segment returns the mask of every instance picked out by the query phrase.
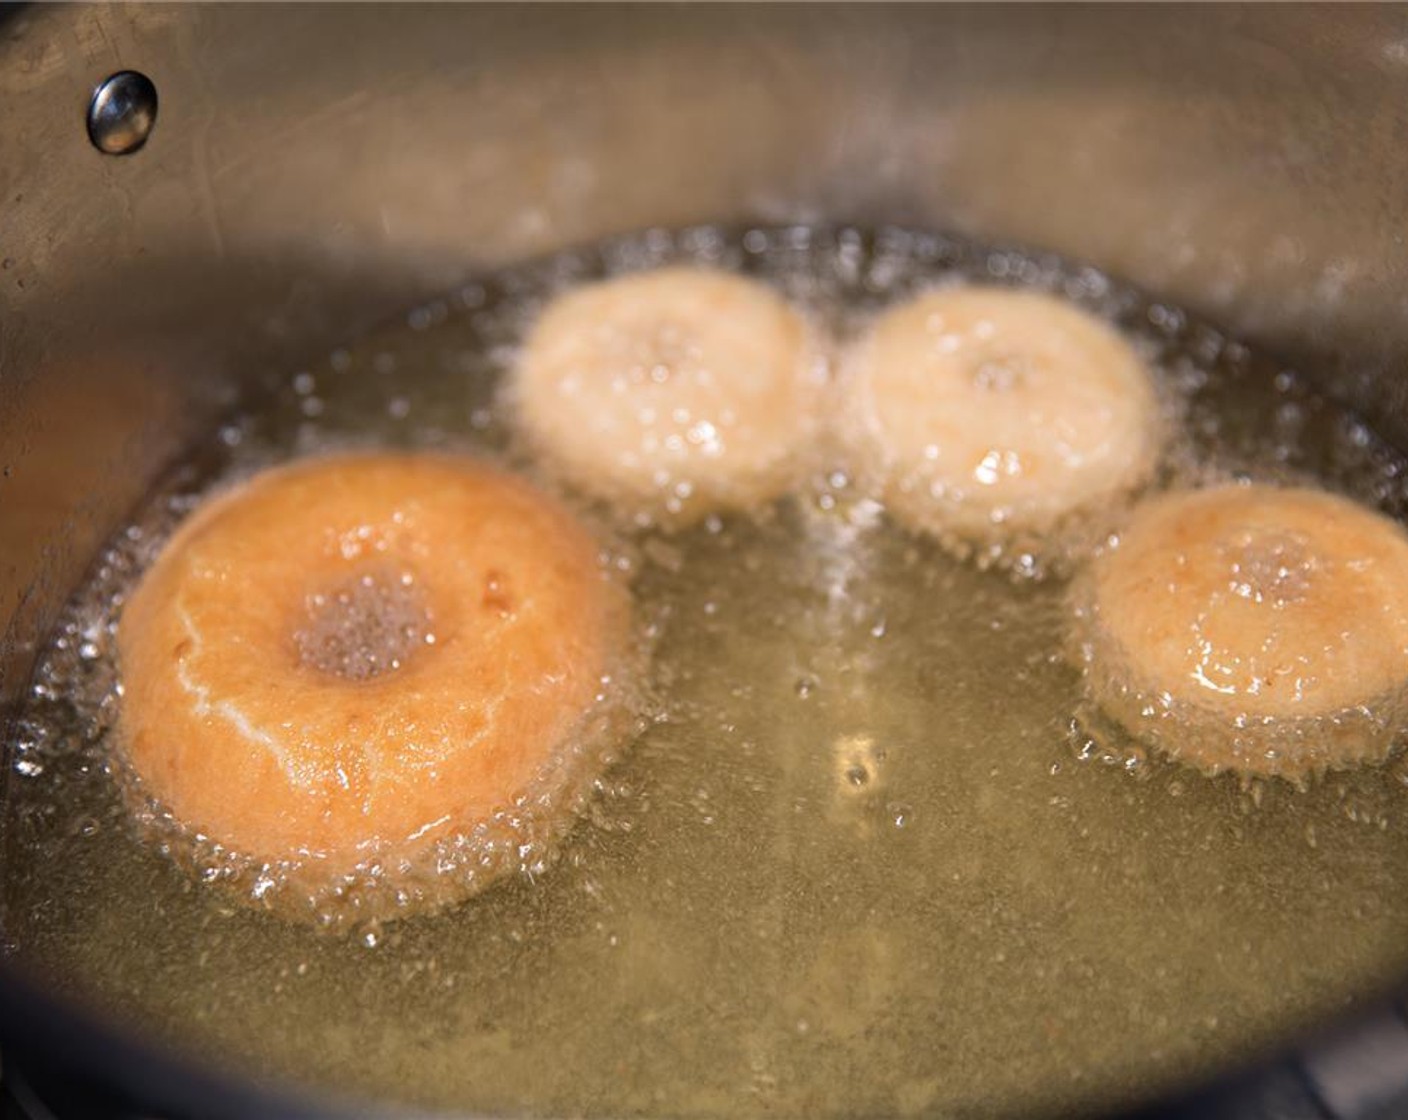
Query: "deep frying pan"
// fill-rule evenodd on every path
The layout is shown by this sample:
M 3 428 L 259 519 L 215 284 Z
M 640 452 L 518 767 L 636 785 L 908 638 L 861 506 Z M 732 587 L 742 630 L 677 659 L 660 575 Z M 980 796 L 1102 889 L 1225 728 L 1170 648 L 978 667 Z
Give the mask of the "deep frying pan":
M 1401 445 L 1408 441 L 1408 11 L 1389 7 L 532 7 L 17 7 L 0 14 L 0 641 L 0 702 L 10 711 L 44 633 L 96 547 L 172 455 L 246 384 L 479 268 L 633 228 L 721 220 L 899 222 L 1033 244 L 1090 261 L 1197 311 L 1308 370 Z M 325 1103 L 281 1095 L 177 1058 L 37 987 L 21 959 L 0 957 L 0 1021 L 5 1091 L 20 1116 L 322 1116 Z M 1327 1026 L 1297 1052 L 1251 1071 L 1220 1071 L 1147 1115 L 1310 1118 L 1408 1115 L 1408 1027 L 1387 994 L 1375 1016 Z M 90 101 L 105 79 L 127 69 L 146 76 L 160 100 L 154 131 L 138 119 L 149 93 L 117 86 L 90 128 Z

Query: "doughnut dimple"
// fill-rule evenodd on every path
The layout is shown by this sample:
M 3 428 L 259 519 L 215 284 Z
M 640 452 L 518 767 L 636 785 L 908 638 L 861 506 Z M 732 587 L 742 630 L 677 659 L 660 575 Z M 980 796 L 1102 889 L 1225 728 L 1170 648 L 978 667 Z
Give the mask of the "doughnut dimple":
M 603 687 L 626 643 L 629 610 L 625 591 L 604 572 L 597 541 L 566 509 L 525 482 L 470 460 L 430 455 L 365 454 L 310 460 L 265 472 L 206 503 L 174 534 L 120 615 L 121 752 L 142 790 L 187 832 L 277 871 L 278 893 L 295 908 L 352 882 L 382 880 L 386 905 L 440 904 L 470 892 L 523 861 L 540 858 L 572 813 L 574 796 L 602 765 L 611 744 L 593 729 Z
M 1292 777 L 1384 757 L 1402 728 L 1408 679 L 1408 536 L 1397 523 L 1337 496 L 1309 489 L 1280 489 L 1259 485 L 1225 485 L 1163 496 L 1138 508 L 1114 547 L 1098 557 L 1076 594 L 1081 625 L 1079 647 L 1093 699 L 1136 736 L 1201 769 Z
M 1162 425 L 1159 401 L 1149 373 L 1132 347 L 1110 326 L 1058 298 L 1041 293 L 982 287 L 961 287 L 925 293 L 881 315 L 857 345 L 848 361 L 842 424 L 856 469 L 896 519 L 962 552 L 1001 562 L 1017 552 L 1051 553 L 1055 536 L 1080 515 L 1098 514 L 1148 480 L 1160 452 Z
M 527 340 L 511 387 L 517 414 L 531 446 L 572 486 L 621 507 L 637 518 L 679 525 L 716 511 L 757 507 L 789 488 L 814 429 L 819 385 L 804 322 L 778 294 L 759 282 L 705 269 L 667 268 L 584 285 L 559 297 L 540 315 Z

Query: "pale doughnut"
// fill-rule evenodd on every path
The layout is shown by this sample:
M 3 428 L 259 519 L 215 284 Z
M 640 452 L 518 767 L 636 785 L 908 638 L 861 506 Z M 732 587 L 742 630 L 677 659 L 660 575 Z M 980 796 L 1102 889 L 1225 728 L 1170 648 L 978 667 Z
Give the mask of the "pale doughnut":
M 574 793 L 597 772 L 610 745 L 588 734 L 598 695 L 625 643 L 628 608 L 624 590 L 605 575 L 593 536 L 558 503 L 517 478 L 472 461 L 433 455 L 365 454 L 322 458 L 270 470 L 209 501 L 182 526 L 144 577 L 120 616 L 121 752 L 145 792 L 186 830 L 271 868 L 290 907 L 352 880 L 381 879 L 396 905 L 446 902 L 476 889 L 529 854 L 536 858 L 572 814 Z M 436 875 L 433 864 L 456 863 L 455 873 Z
M 770 501 L 790 486 L 814 428 L 819 385 L 811 365 L 805 324 L 780 296 L 761 283 L 719 272 L 687 268 L 668 268 L 584 285 L 557 298 L 542 314 L 527 339 L 512 389 L 520 422 L 532 446 L 576 488 L 654 519 L 679 524 L 718 510 L 745 508 Z
M 1078 515 L 1099 511 L 1148 480 L 1161 444 L 1160 406 L 1149 374 L 1135 351 L 1110 326 L 1054 296 L 981 286 L 927 292 L 881 315 L 858 344 L 848 363 L 842 423 L 857 469 L 896 519 L 959 550 L 999 558 L 1004 547 L 1042 553 L 1050 537 Z
M 1408 672 L 1408 536 L 1398 524 L 1340 497 L 1313 490 L 1227 485 L 1163 496 L 1139 507 L 1113 548 L 1095 560 L 1086 585 L 1076 592 L 1083 618 L 1081 650 L 1094 700 L 1137 736 L 1202 769 L 1293 776 L 1384 757 L 1401 729 Z

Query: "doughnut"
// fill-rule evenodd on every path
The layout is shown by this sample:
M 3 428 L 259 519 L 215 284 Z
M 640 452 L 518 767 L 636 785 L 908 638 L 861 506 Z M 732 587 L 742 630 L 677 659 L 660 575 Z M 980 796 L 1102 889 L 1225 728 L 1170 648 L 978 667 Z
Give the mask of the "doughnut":
M 854 469 L 898 521 L 984 563 L 1003 563 L 1021 553 L 1054 555 L 1058 535 L 1076 516 L 1101 512 L 1150 478 L 1162 442 L 1160 406 L 1150 375 L 1132 347 L 1102 321 L 1050 295 L 996 288 L 965 287 L 927 292 L 882 314 L 852 352 L 844 381 L 842 422 Z
M 586 493 L 631 512 L 636 519 L 681 525 L 720 510 L 749 508 L 772 500 L 791 486 L 814 427 L 820 388 L 803 321 L 780 296 L 761 283 L 715 271 L 679 267 L 629 275 L 585 285 L 557 298 L 543 312 L 528 336 L 511 386 L 515 410 L 529 444 L 563 478 Z
M 1299 779 L 1313 772 L 1384 758 L 1403 725 L 1408 667 L 1408 536 L 1400 525 L 1343 498 L 1311 489 L 1278 489 L 1263 485 L 1222 485 L 1215 488 L 1164 495 L 1138 507 L 1115 546 L 1098 556 L 1076 594 L 1080 657 L 1094 701 L 1135 736 L 1209 773 L 1226 770 Z
M 355 882 L 367 914 L 450 902 L 543 855 L 610 751 L 602 695 L 626 645 L 629 609 L 625 589 L 606 575 L 595 539 L 562 505 L 517 478 L 471 460 L 431 454 L 352 454 L 302 461 L 261 473 L 203 504 L 166 544 L 121 611 L 118 627 L 121 756 L 144 794 L 183 830 L 265 869 L 262 891 L 311 912 Z

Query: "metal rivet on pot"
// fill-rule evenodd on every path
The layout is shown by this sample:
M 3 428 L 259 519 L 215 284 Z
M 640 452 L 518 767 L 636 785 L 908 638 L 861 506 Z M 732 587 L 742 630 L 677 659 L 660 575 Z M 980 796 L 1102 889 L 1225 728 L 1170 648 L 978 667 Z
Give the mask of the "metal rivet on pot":
M 88 135 L 94 146 L 104 153 L 118 155 L 134 152 L 145 143 L 156 121 L 158 100 L 155 86 L 144 74 L 129 70 L 115 73 L 99 84 L 95 89 L 88 107 L 87 120 Z

